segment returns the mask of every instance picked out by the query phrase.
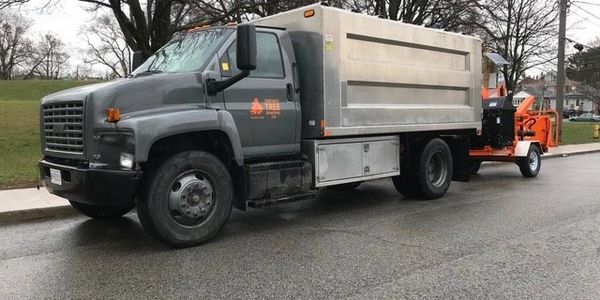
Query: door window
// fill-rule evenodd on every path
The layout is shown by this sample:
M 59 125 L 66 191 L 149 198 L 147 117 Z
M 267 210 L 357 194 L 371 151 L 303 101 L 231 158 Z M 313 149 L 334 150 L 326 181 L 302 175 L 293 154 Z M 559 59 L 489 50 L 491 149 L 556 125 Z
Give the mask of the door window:
M 263 32 L 257 32 L 256 36 L 257 40 L 257 68 L 251 72 L 249 77 L 260 78 L 272 78 L 281 79 L 285 77 L 282 56 L 278 40 L 275 34 Z M 224 70 L 222 67 L 223 76 L 232 76 L 240 73 L 236 64 L 236 42 L 234 42 L 227 51 L 227 59 L 229 62 L 229 70 Z

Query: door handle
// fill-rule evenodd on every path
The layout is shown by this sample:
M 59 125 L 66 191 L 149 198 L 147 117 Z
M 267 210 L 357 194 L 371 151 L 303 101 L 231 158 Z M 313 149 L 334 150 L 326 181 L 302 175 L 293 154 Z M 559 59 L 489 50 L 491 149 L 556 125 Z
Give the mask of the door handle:
M 287 92 L 287 100 L 289 101 L 293 101 L 294 99 L 294 90 L 293 85 L 292 83 L 288 83 L 286 86 Z

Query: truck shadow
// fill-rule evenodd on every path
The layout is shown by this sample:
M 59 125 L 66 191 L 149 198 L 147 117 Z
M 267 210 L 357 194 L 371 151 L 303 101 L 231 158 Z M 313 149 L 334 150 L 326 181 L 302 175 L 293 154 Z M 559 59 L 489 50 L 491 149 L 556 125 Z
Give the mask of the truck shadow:
M 80 223 L 74 227 L 73 236 L 73 243 L 77 246 L 91 247 L 95 248 L 112 247 L 116 247 L 125 249 L 136 249 L 135 251 L 142 249 L 169 249 L 155 240 L 146 233 L 139 222 L 135 213 L 130 213 L 120 218 L 102 221 L 93 219 L 88 219 Z
M 296 226 L 311 226 L 337 218 L 341 220 L 366 217 L 384 212 L 404 206 L 417 205 L 424 202 L 417 199 L 406 198 L 396 192 L 390 183 L 378 181 L 372 183 L 366 183 L 353 191 L 344 191 L 329 189 L 320 190 L 314 199 L 275 205 L 258 209 L 250 208 L 245 212 L 234 209 L 230 218 L 221 231 L 210 243 L 215 243 L 229 241 L 243 235 L 266 234 L 274 230 L 278 230 Z M 109 247 L 118 248 L 125 252 L 138 251 L 151 252 L 173 249 L 153 239 L 142 227 L 135 213 L 130 213 L 121 218 L 108 221 L 87 219 L 74 227 L 72 243 L 78 246 L 97 248 Z

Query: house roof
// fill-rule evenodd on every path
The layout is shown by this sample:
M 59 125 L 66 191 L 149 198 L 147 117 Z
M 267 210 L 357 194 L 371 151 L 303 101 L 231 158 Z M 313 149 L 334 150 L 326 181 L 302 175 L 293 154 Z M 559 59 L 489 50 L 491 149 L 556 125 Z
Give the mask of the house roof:
M 529 96 L 533 96 L 539 99 L 543 98 L 548 99 L 555 99 L 556 97 L 555 92 L 550 89 L 546 88 L 544 90 L 544 86 L 533 85 L 531 86 L 527 86 L 523 87 L 520 91 L 516 93 L 513 97 L 522 98 Z

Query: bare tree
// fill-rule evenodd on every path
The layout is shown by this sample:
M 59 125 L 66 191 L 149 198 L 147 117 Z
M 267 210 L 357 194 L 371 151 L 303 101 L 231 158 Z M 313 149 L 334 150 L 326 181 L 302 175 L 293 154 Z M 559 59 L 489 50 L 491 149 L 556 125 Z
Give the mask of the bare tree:
M 69 56 L 64 48 L 64 43 L 58 38 L 52 34 L 48 33 L 41 37 L 35 46 L 36 51 L 33 51 L 30 62 L 30 71 L 26 77 L 30 77 L 34 74 L 43 79 L 58 79 L 62 71 L 66 66 Z
M 144 56 L 147 57 L 164 45 L 171 37 L 174 28 L 178 28 L 181 23 L 185 20 L 186 14 L 189 11 L 190 3 L 195 0 L 147 0 L 143 1 L 137 0 L 78 0 L 90 4 L 90 10 L 96 10 L 107 9 L 111 11 L 122 32 L 128 46 L 134 51 L 141 51 Z M 0 0 L 0 8 L 7 7 L 13 5 L 20 5 L 31 2 L 30 0 Z M 43 6 L 46 7 L 56 4 L 56 0 L 45 0 Z
M 138 0 L 78 0 L 94 5 L 94 9 L 109 9 L 111 10 L 127 44 L 134 51 L 141 51 L 144 57 L 148 57 L 155 51 L 164 45 L 171 37 L 174 28 L 178 27 L 184 19 L 188 10 L 189 6 L 185 0 L 148 0 L 143 3 Z
M 472 0 L 375 0 L 373 1 L 365 1 L 367 12 L 376 15 L 393 20 L 436 28 L 441 28 L 451 31 L 457 31 L 461 30 L 467 19 L 471 18 L 473 12 L 470 8 Z
M 31 41 L 25 37 L 25 35 L 29 27 L 29 22 L 19 14 L 7 12 L 0 12 L 0 79 L 8 80 L 13 78 L 15 68 L 25 63 L 28 58 L 32 48 L 31 45 Z
M 600 37 L 598 37 L 592 41 L 591 45 L 587 46 L 583 50 L 572 55 L 567 59 L 568 65 L 566 70 L 566 74 L 569 79 L 580 81 L 596 89 L 600 89 Z
M 112 17 L 108 15 L 101 15 L 89 26 L 84 29 L 88 36 L 87 41 L 88 46 L 87 55 L 84 61 L 89 64 L 99 64 L 108 68 L 118 77 L 125 77 L 130 73 L 131 57 L 131 51 L 126 42 L 123 34 L 118 25 Z
M 496 51 L 508 60 L 511 64 L 504 66 L 501 70 L 506 83 L 507 90 L 513 90 L 516 86 L 517 81 L 530 69 L 547 63 L 556 59 L 556 47 L 554 43 L 556 39 L 558 10 L 556 2 L 550 2 L 543 0 L 482 0 L 474 2 L 483 21 L 475 24 L 479 29 L 486 46 Z
M 0 0 L 0 10 L 2 10 L 9 7 L 14 5 L 23 4 L 27 2 L 29 2 L 29 0 Z

